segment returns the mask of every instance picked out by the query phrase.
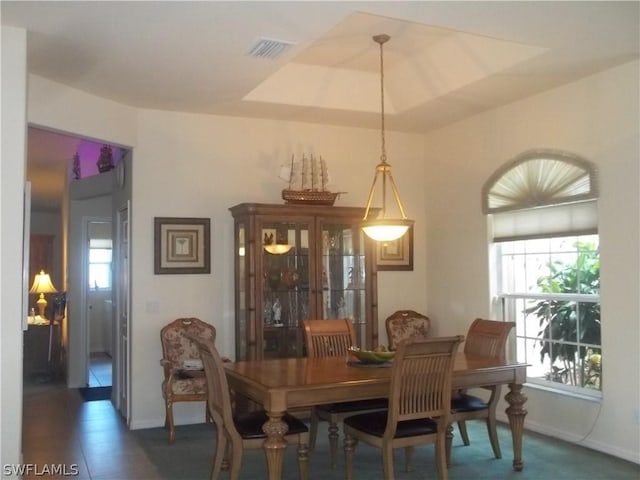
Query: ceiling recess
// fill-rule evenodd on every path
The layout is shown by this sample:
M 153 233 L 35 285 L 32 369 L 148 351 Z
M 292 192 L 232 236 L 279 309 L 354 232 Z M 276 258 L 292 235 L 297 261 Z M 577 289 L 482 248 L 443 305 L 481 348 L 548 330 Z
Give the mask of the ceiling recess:
M 286 41 L 266 38 L 259 38 L 249 50 L 248 49 L 247 55 L 258 58 L 273 59 L 279 58 L 287 49 L 291 47 L 295 43 Z

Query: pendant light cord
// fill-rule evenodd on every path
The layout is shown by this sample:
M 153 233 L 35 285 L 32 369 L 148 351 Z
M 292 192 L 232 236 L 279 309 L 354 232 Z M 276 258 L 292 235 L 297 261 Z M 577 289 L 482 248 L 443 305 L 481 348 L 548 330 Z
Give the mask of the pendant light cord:
M 385 35 L 379 35 L 373 38 L 380 46 L 380 75 L 381 121 L 381 156 L 380 158 L 382 163 L 386 163 L 387 158 L 386 153 L 385 130 L 385 113 L 384 90 L 384 72 L 383 49 L 383 44 L 390 39 Z

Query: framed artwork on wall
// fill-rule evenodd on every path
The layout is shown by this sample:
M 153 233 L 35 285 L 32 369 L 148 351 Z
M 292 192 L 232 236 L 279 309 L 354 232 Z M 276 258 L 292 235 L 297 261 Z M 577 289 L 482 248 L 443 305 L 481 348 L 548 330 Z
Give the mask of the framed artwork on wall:
M 382 271 L 413 271 L 413 225 L 403 236 L 396 240 L 385 242 L 376 242 L 376 258 L 377 270 Z
M 209 274 L 211 270 L 210 263 L 210 218 L 192 218 L 154 217 L 154 274 Z

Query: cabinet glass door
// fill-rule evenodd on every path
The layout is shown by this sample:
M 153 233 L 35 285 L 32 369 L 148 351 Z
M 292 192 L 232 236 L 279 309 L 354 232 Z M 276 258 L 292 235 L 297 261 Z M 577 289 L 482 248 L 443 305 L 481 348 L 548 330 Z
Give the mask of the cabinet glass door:
M 248 288 L 247 281 L 249 277 L 247 267 L 247 257 L 250 252 L 247 251 L 245 237 L 246 239 L 246 229 L 244 223 L 236 223 L 236 234 L 235 247 L 237 251 L 235 255 L 236 261 L 236 305 L 235 303 L 237 328 L 236 333 L 236 355 L 240 358 L 247 358 L 247 339 L 249 338 L 248 331 L 250 327 L 250 320 L 248 316 L 247 301 L 247 294 Z
M 347 224 L 322 224 L 321 229 L 322 243 L 321 251 L 322 265 L 321 274 L 323 318 L 327 319 L 336 318 L 348 318 L 353 322 L 358 346 L 364 346 L 366 335 L 366 270 L 364 240 L 359 229 Z
M 262 252 L 263 282 L 261 292 L 261 322 L 263 333 L 263 358 L 298 357 L 304 355 L 303 346 L 303 328 L 302 321 L 309 318 L 312 313 L 313 304 L 310 299 L 310 283 L 313 267 L 310 263 L 310 229 L 308 224 L 279 222 L 262 224 L 261 235 L 263 245 Z

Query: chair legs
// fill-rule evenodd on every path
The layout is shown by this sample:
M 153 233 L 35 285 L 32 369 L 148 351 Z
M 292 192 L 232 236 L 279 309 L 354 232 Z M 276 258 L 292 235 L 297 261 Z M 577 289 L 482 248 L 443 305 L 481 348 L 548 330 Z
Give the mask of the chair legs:
M 457 422 L 458 427 L 463 443 L 466 447 L 470 445 L 466 424 L 467 423 L 463 420 Z
M 223 467 L 223 460 L 225 459 L 226 455 L 227 440 L 223 432 L 216 426 L 216 448 L 214 456 L 214 461 L 211 472 L 210 480 L 217 480 L 220 474 Z
M 337 461 L 337 454 L 339 434 L 338 435 L 339 429 L 338 425 L 339 419 L 331 415 L 327 422 L 329 423 L 328 430 L 328 435 L 330 447 L 330 462 L 331 468 L 335 468 Z M 313 451 L 315 447 L 318 430 L 319 417 L 314 407 L 311 413 L 309 426 L 309 434 L 310 438 L 309 443 L 309 450 Z
M 172 402 L 169 400 L 166 401 L 165 423 L 165 427 L 169 432 L 169 438 L 168 442 L 170 445 L 174 443 L 175 439 L 175 430 L 173 413 L 172 406 Z
M 393 449 L 390 445 L 386 445 L 383 443 L 382 449 L 383 470 L 384 480 L 395 480 L 393 458 Z
M 313 451 L 315 448 L 316 441 L 318 429 L 319 418 L 316 409 L 312 408 L 310 419 L 309 428 L 309 438 L 310 436 L 309 445 L 309 450 Z
M 412 469 L 413 455 L 416 447 L 410 446 L 409 447 L 405 447 L 405 456 L 406 472 L 410 472 L 413 468 Z
M 330 418 L 329 422 L 328 431 L 328 435 L 330 447 L 330 462 L 331 468 L 335 468 L 337 460 L 337 454 L 338 442 L 339 434 L 338 436 L 339 427 L 338 429 L 337 419 Z
M 350 436 L 345 434 L 344 443 L 345 465 L 345 476 L 346 480 L 353 480 L 353 463 L 355 447 L 357 443 L 356 439 Z
M 441 437 L 437 440 L 435 445 L 436 463 L 438 478 L 438 480 L 448 480 L 448 471 L 447 452 L 445 435 L 441 435 Z
M 298 461 L 300 480 L 308 480 L 308 466 L 309 454 L 308 456 L 309 449 L 307 445 L 303 443 L 299 443 L 298 450 Z
M 490 441 L 495 457 L 495 458 L 500 459 L 502 458 L 497 432 L 497 429 L 495 416 L 489 416 L 487 419 L 487 428 Z

